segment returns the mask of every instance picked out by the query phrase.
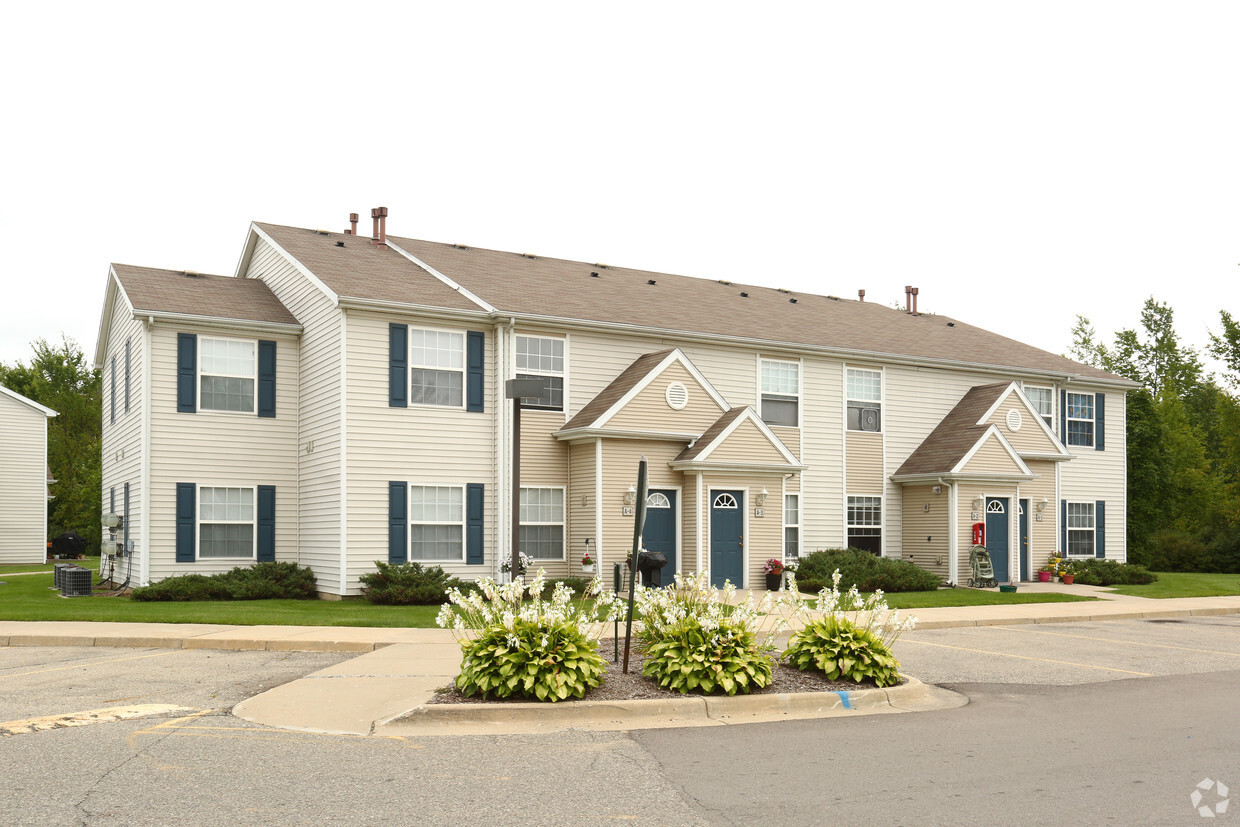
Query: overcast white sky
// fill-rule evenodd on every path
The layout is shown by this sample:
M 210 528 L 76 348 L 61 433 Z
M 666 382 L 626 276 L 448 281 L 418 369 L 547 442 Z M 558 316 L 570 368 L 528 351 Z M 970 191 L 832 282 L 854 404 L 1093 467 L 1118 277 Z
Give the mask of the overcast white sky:
M 1054 352 L 1066 353 L 1076 313 L 1088 316 L 1106 341 L 1120 327 L 1135 327 L 1148 295 L 1171 304 L 1185 342 L 1202 349 L 1223 308 L 1240 315 L 1240 207 L 1240 5 L 1233 2 L 847 3 L 388 3 L 20 3 L 8 8 L 0 37 L 0 76 L 4 77 L 0 224 L 9 236 L 0 302 L 0 362 L 27 361 L 32 339 L 70 336 L 93 356 L 109 261 L 232 275 L 250 220 L 341 230 L 350 213 L 388 205 L 391 234 L 788 288 L 893 304 L 902 301 L 906 283 L 920 287 L 920 310 L 953 316 Z

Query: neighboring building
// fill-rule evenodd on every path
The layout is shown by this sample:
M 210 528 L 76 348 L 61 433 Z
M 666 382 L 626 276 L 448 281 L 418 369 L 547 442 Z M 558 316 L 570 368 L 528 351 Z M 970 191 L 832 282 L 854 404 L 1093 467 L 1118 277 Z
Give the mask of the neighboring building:
M 354 594 L 376 559 L 435 563 L 462 577 L 494 576 L 510 554 L 512 413 L 503 391 L 507 378 L 541 378 L 543 394 L 524 401 L 521 418 L 520 545 L 553 575 L 577 574 L 586 544 L 604 572 L 627 555 L 632 539 L 632 487 L 639 456 L 651 460 L 645 546 L 666 552 L 679 570 L 705 570 L 744 586 L 760 584 L 765 559 L 848 545 L 910 560 L 956 583 L 967 580 L 974 524 L 984 524 L 999 579 L 1027 577 L 1054 551 L 1125 559 L 1125 394 L 1135 383 L 946 317 L 852 300 L 385 236 L 385 210 L 375 212 L 375 237 L 253 223 L 234 278 L 112 265 L 95 360 L 104 373 L 103 508 L 125 514 L 138 583 L 272 558 L 312 566 L 325 594 Z
M 0 564 L 44 563 L 47 552 L 47 508 L 50 478 L 47 461 L 47 423 L 49 418 L 57 416 L 56 412 L 0 385 L 0 469 L 4 469 L 0 476 Z

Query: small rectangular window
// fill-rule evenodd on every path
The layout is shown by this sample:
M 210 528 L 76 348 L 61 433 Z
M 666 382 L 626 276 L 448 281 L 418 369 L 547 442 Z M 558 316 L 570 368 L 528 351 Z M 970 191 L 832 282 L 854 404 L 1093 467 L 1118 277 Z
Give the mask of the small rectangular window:
M 247 341 L 199 337 L 199 409 L 207 410 L 254 413 L 256 342 Z
M 536 400 L 528 399 L 522 402 L 523 409 L 563 410 L 563 379 L 565 370 L 564 339 L 518 335 L 516 339 L 516 352 L 515 357 L 516 379 L 540 379 L 543 383 L 543 391 Z
M 465 520 L 464 491 L 460 486 L 415 486 L 410 486 L 410 559 L 426 561 L 463 561 Z
M 1066 444 L 1070 446 L 1094 447 L 1094 393 L 1066 393 L 1066 415 L 1067 435 Z
M 882 372 L 873 370 L 847 369 L 847 430 L 877 432 L 881 430 Z
M 1047 425 L 1053 429 L 1053 392 L 1051 388 L 1027 386 L 1023 390 L 1030 402 Z
M 254 487 L 199 487 L 199 559 L 225 558 L 232 559 L 253 559 L 255 555 L 254 536 Z
M 784 498 L 784 553 L 785 559 L 794 559 L 799 557 L 799 495 L 793 494 L 786 494 Z
M 799 409 L 800 389 L 799 376 L 800 364 L 796 362 L 779 361 L 762 359 L 760 365 L 761 418 L 769 425 L 797 427 L 799 423 Z
M 867 551 L 880 556 L 882 549 L 882 497 L 858 496 L 849 496 L 847 502 L 847 546 Z
M 1087 502 L 1079 503 L 1068 502 L 1067 507 L 1067 555 L 1074 556 L 1093 557 L 1095 553 L 1095 547 L 1096 539 L 1095 504 Z
M 464 406 L 464 377 L 465 371 L 464 334 L 459 332 L 427 330 L 412 328 L 409 330 L 411 379 L 410 404 L 432 405 L 458 408 Z
M 537 560 L 564 560 L 564 490 L 560 488 L 522 488 L 520 492 L 520 551 Z

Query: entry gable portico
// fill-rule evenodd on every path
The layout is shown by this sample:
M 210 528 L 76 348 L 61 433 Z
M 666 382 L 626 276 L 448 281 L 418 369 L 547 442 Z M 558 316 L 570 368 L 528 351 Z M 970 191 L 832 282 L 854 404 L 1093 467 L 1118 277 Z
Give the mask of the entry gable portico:
M 752 407 L 745 406 L 731 409 L 722 416 L 697 440 L 672 461 L 671 467 L 680 471 L 729 469 L 751 471 L 784 473 L 803 470 L 802 466 L 790 451 L 758 416 Z

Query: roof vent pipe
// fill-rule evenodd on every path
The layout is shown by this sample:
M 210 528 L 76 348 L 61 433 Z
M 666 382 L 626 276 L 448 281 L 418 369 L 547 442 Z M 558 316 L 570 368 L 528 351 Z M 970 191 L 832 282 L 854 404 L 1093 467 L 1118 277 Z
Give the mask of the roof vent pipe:
M 863 288 L 858 290 L 859 301 L 864 302 L 865 300 L 866 291 Z
M 386 218 L 388 214 L 388 208 L 384 207 L 372 208 L 373 231 L 372 238 L 372 244 L 376 245 L 382 248 L 386 248 Z
M 355 236 L 357 235 L 357 227 L 359 219 L 359 213 L 350 213 L 349 217 L 351 228 L 345 230 L 345 234 Z
M 905 289 L 906 301 L 906 313 L 912 313 L 912 301 L 911 296 L 912 290 L 911 286 L 906 285 Z
M 915 287 L 911 287 L 912 303 L 912 311 L 911 311 L 913 315 L 918 315 L 917 302 L 917 297 L 919 293 L 919 288 Z

